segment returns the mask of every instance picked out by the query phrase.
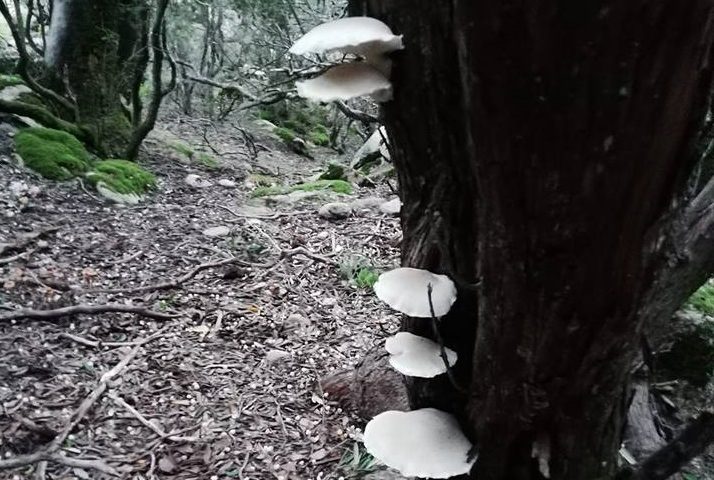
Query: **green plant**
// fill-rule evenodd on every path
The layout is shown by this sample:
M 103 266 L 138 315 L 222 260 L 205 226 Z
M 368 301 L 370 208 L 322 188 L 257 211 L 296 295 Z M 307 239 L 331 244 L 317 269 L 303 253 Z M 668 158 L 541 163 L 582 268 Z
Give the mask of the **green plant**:
M 364 288 L 371 289 L 377 281 L 379 277 L 379 273 L 374 269 L 370 267 L 366 267 L 364 268 L 360 268 L 356 273 L 353 278 L 354 283 L 360 288 Z
M 282 127 L 278 127 L 274 129 L 274 133 L 281 139 L 285 142 L 288 143 L 292 142 L 297 136 L 294 131 L 287 128 Z
M 313 130 L 308 134 L 308 139 L 314 144 L 318 146 L 329 146 L 330 140 L 329 133 L 323 132 L 319 130 Z
M 197 154 L 196 159 L 201 165 L 209 169 L 217 169 L 219 166 L 218 160 L 212 155 L 205 153 L 201 152 Z
M 28 167 L 36 171 L 46 178 L 53 180 L 67 180 L 85 172 L 89 169 L 91 157 L 80 141 L 70 134 L 62 131 L 39 127 L 20 130 L 15 137 L 16 150 Z
M 326 171 L 319 176 L 319 180 L 346 180 L 345 167 L 341 165 L 333 163 L 330 163 L 327 168 Z
M 189 146 L 185 144 L 178 142 L 170 143 L 170 147 L 179 153 L 185 156 L 190 159 L 192 159 L 194 155 L 194 150 Z
M 133 162 L 123 160 L 114 159 L 101 161 L 95 164 L 92 170 L 86 175 L 90 182 L 95 185 L 102 181 L 109 189 L 115 192 L 125 194 L 135 194 L 139 195 L 154 187 L 156 182 L 154 175 Z
M 378 463 L 374 457 L 361 447 L 359 442 L 355 442 L 352 447 L 345 450 L 339 462 L 339 468 L 349 471 L 356 475 L 360 476 L 375 471 Z
M 714 316 L 714 284 L 708 282 L 696 291 L 690 298 L 686 304 L 686 306 L 703 314 Z

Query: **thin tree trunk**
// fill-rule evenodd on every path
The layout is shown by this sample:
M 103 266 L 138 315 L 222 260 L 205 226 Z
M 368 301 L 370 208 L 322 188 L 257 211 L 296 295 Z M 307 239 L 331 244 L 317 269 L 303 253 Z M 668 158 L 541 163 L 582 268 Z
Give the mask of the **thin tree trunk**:
M 630 367 L 638 352 L 640 337 L 646 318 L 671 315 L 711 269 L 711 244 L 681 266 L 683 285 L 655 303 L 651 296 L 668 268 L 664 249 L 682 239 L 670 231 L 688 222 L 671 222 L 670 215 L 686 215 L 689 209 L 676 207 L 695 164 L 694 142 L 702 125 L 711 84 L 712 2 L 624 0 L 573 2 L 563 0 L 489 1 L 369 0 L 368 11 L 404 35 L 406 49 L 394 56 L 393 80 L 395 97 L 384 110 L 402 195 L 403 263 L 449 274 L 460 283 L 459 302 L 442 323 L 446 345 L 460 352 L 455 377 L 469 392 L 462 396 L 444 379 L 410 382 L 410 401 L 414 407 L 432 406 L 454 412 L 480 449 L 472 476 L 481 480 L 559 479 L 588 480 L 613 477 L 626 414 Z M 696 221 L 698 240 L 712 239 L 711 217 L 704 215 Z M 428 336 L 428 325 L 407 318 L 403 328 Z M 362 14 L 361 2 L 353 1 L 353 13 Z

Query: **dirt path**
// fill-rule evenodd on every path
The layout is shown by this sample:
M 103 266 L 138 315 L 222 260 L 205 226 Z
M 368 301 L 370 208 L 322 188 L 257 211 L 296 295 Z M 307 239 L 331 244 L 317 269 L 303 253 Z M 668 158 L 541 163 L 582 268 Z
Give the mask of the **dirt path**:
M 47 457 L 46 478 L 144 478 L 323 479 L 355 476 L 361 467 L 343 465 L 355 449 L 355 420 L 324 398 L 316 387 L 317 378 L 334 369 L 351 366 L 398 323 L 378 302 L 368 289 L 358 287 L 342 273 L 359 264 L 384 269 L 397 264 L 398 221 L 370 210 L 335 223 L 320 219 L 315 212 L 324 200 L 308 199 L 297 205 L 246 205 L 245 168 L 305 177 L 322 167 L 322 163 L 285 153 L 278 142 L 258 136 L 256 141 L 269 149 L 253 160 L 241 136 L 216 133 L 211 145 L 222 153 L 219 170 L 185 162 L 170 152 L 160 135 L 148 143 L 150 159 L 144 164 L 159 176 L 160 188 L 146 203 L 123 208 L 94 197 L 77 183 L 51 184 L 17 167 L 0 149 L 0 316 L 18 308 L 48 309 L 80 304 L 138 304 L 176 318 L 160 320 L 124 313 L 102 313 L 49 320 L 0 320 L 0 457 L 6 462 L 56 444 L 65 457 Z M 197 125 L 173 122 L 163 127 L 188 144 L 202 141 Z M 32 478 L 41 463 L 0 472 L 0 478 Z M 183 183 L 187 173 L 197 173 L 215 184 L 207 188 L 194 188 Z M 221 237 L 205 236 L 204 229 L 227 226 L 231 233 Z M 188 274 L 196 274 L 171 288 L 153 289 Z M 360 190 L 354 197 L 389 193 L 385 190 Z M 219 178 L 237 181 L 235 189 L 216 185 Z M 98 399 L 83 412 L 80 405 L 95 392 Z M 77 426 L 63 439 L 62 430 L 75 419 Z M 222 262 L 217 266 L 195 270 L 198 265 Z M 116 376 L 101 378 L 117 364 Z

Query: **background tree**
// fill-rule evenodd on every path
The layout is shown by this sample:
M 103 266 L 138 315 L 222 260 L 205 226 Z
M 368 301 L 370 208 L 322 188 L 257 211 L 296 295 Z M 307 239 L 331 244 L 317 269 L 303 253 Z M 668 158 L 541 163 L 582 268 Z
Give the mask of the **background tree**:
M 41 111 L 18 102 L 4 102 L 0 107 L 3 111 L 26 115 L 48 126 L 69 131 L 108 155 L 135 158 L 140 143 L 153 126 L 161 99 L 173 88 L 176 67 L 166 49 L 165 15 L 169 0 L 158 0 L 153 10 L 145 0 L 108 0 L 104 1 L 58 0 L 46 7 L 29 1 L 24 7 L 16 0 L 12 8 L 4 1 L 0 2 L 0 12 L 10 26 L 20 60 L 16 69 L 30 88 L 47 102 L 54 112 Z M 149 63 L 153 64 L 151 79 L 151 97 L 145 113 L 140 91 L 145 80 L 145 72 Z M 43 32 L 49 17 L 49 35 L 40 37 L 46 48 L 42 50 L 29 32 L 37 21 Z M 165 60 L 172 69 L 172 80 L 165 87 L 161 78 Z M 43 67 L 36 54 L 43 54 L 48 70 L 38 77 L 35 72 Z M 50 10 L 52 15 L 37 16 L 34 11 Z M 34 46 L 28 51 L 27 44 Z
M 351 1 L 351 13 L 378 17 L 404 36 L 406 49 L 394 56 L 394 101 L 385 105 L 384 114 L 399 178 L 402 202 L 402 264 L 448 274 L 460 283 L 459 301 L 443 323 L 445 343 L 469 361 L 456 363 L 455 375 L 467 392 L 461 393 L 447 381 L 412 380 L 408 388 L 413 408 L 433 406 L 458 414 L 465 430 L 478 441 L 479 457 L 472 478 L 491 479 L 577 479 L 614 478 L 627 410 L 631 368 L 639 353 L 641 333 L 650 325 L 665 322 L 714 269 L 714 178 L 702 179 L 707 123 L 711 86 L 712 2 L 564 1 Z M 402 327 L 426 337 L 432 333 L 422 324 L 406 319 Z M 704 447 L 700 446 L 669 464 L 685 461 Z M 641 478 L 666 478 L 661 471 Z

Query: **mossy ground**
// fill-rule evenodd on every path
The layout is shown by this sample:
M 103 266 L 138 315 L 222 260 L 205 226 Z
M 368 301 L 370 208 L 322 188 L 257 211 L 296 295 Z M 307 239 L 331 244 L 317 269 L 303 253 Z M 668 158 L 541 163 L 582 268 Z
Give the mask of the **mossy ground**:
M 123 194 L 135 194 L 140 195 L 145 193 L 156 185 L 156 180 L 154 175 L 133 162 L 117 159 L 100 161 L 96 163 L 91 171 L 86 176 L 93 185 L 102 182 L 111 190 Z
M 12 75 L 0 74 L 0 90 L 6 87 L 24 84 L 24 82 L 20 77 L 16 75 Z
M 329 146 L 330 142 L 328 112 L 324 107 L 298 102 L 291 103 L 281 102 L 264 108 L 258 112 L 258 117 L 271 122 L 277 126 L 274 133 L 288 144 L 296 137 L 309 141 L 318 146 Z
M 330 163 L 327 168 L 326 171 L 319 176 L 319 180 L 346 180 L 346 176 L 345 167 L 341 165 L 333 163 Z
M 711 316 L 714 316 L 714 284 L 710 281 L 695 292 L 688 301 L 686 306 L 703 314 Z
M 260 197 L 287 194 L 296 191 L 310 191 L 331 190 L 336 193 L 347 194 L 351 194 L 353 190 L 351 184 L 343 180 L 318 180 L 313 182 L 307 182 L 290 186 L 281 186 L 259 187 L 254 190 L 251 195 L 253 197 Z
M 20 130 L 15 137 L 16 150 L 28 167 L 36 171 L 46 178 L 53 180 L 67 180 L 84 173 L 90 168 L 91 156 L 79 140 L 70 134 L 59 130 L 38 127 Z
M 193 149 L 189 146 L 185 144 L 179 142 L 175 142 L 168 145 L 177 152 L 185 156 L 190 159 L 192 159 L 195 153 Z

